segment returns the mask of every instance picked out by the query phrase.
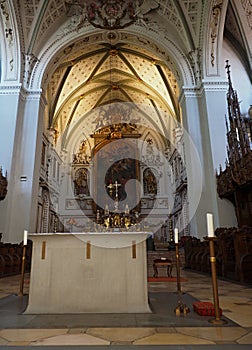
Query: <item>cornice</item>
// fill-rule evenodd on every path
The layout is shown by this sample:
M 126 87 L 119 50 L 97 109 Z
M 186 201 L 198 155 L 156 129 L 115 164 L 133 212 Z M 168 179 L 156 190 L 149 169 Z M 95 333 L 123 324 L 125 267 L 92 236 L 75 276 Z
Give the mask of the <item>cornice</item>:
M 228 88 L 228 82 L 223 80 L 224 81 L 219 81 L 213 80 L 215 81 L 210 81 L 202 80 L 200 84 L 201 85 L 196 87 L 190 86 L 183 86 L 181 93 L 179 97 L 180 104 L 184 97 L 201 97 L 204 92 L 227 92 Z
M 45 104 L 46 104 L 46 99 L 44 93 L 44 92 L 42 89 L 32 90 L 25 89 L 22 85 L 23 84 L 14 84 L 12 85 L 1 85 L 0 88 L 0 95 L 20 95 L 22 99 L 42 99 Z
M 211 80 L 211 81 L 203 79 L 201 83 L 200 90 L 203 91 L 227 91 L 228 87 L 228 82 L 225 80 Z
M 20 93 L 22 86 L 21 84 L 9 84 L 7 85 L 1 85 L 0 88 L 0 95 L 16 95 L 20 94 Z

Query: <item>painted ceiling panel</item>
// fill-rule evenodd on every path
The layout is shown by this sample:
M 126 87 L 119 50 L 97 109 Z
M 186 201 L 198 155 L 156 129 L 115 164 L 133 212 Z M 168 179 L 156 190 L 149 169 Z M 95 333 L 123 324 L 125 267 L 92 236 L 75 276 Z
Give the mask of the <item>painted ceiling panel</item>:
M 81 60 L 75 64 L 73 66 L 65 82 L 62 90 L 59 96 L 56 111 L 66 98 L 72 93 L 76 90 L 84 83 L 86 82 L 92 73 L 92 72 L 99 62 L 103 56 L 105 54 L 99 54 L 92 56 L 85 59 Z
M 167 100 L 168 98 L 167 90 L 164 85 L 162 80 L 154 64 L 141 57 L 134 56 L 130 54 L 125 53 L 125 56 L 132 66 L 136 72 L 139 77 L 147 84 L 151 86 L 154 89 L 159 91 L 159 94 L 163 96 L 163 98 Z
M 168 67 L 164 66 L 162 66 L 163 71 L 164 71 L 167 78 L 170 84 L 170 88 L 171 88 L 175 96 L 178 97 L 179 95 L 179 89 L 177 80 L 172 72 Z
M 104 72 L 108 72 L 112 70 L 112 69 L 116 69 L 123 72 L 130 74 L 132 74 L 131 70 L 127 66 L 123 60 L 117 55 L 113 56 L 114 55 L 109 55 L 109 56 L 97 72 L 97 74 L 103 73 Z
M 104 53 L 104 49 L 101 45 L 94 42 L 93 41 L 92 46 L 85 41 L 88 41 L 83 39 L 78 41 L 73 44 L 71 44 L 66 48 L 63 50 L 64 55 L 61 59 L 62 64 L 67 63 L 65 64 L 69 64 L 69 62 L 73 62 L 73 63 L 82 59 L 84 59 L 90 56 L 99 55 L 101 54 L 101 57 Z

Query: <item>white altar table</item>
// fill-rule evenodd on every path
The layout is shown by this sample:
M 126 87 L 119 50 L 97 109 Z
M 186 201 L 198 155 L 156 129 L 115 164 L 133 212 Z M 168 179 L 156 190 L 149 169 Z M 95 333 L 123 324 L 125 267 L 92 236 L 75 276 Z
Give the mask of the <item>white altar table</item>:
M 103 233 L 89 233 L 29 234 L 29 238 L 33 241 L 32 263 L 31 270 L 28 306 L 24 313 L 28 314 L 88 313 L 151 313 L 148 302 L 146 238 L 151 234 L 142 232 L 108 233 Z

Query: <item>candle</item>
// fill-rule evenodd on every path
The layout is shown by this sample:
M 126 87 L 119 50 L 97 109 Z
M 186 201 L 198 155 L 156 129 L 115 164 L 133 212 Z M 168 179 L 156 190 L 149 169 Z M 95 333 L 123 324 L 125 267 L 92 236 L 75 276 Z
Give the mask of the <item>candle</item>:
M 125 214 L 129 214 L 129 207 L 127 203 L 125 206 Z
M 213 219 L 213 215 L 211 213 L 207 213 L 207 223 L 208 237 L 214 237 L 214 232 Z
M 175 244 L 178 244 L 178 228 L 175 228 L 174 230 Z
M 26 230 L 24 230 L 24 232 L 23 245 L 26 246 L 27 245 L 27 241 L 28 231 Z

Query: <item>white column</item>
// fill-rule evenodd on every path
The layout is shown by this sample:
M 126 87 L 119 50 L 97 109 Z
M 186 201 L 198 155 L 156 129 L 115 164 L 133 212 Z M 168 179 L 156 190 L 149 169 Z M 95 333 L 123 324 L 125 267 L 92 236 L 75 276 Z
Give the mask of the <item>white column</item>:
M 3 240 L 4 242 L 8 241 L 8 237 L 6 235 L 7 211 L 8 201 L 11 190 L 11 170 L 13 157 L 17 116 L 18 105 L 20 92 L 20 84 L 15 84 L 17 85 L 3 86 L 0 87 L 0 104 L 1 108 L 0 129 L 0 164 L 3 168 L 3 174 L 7 171 L 8 189 L 7 195 L 4 200 L 0 201 L 0 230 L 3 234 Z
M 235 225 L 236 222 L 233 208 L 231 204 L 220 200 L 217 193 L 216 186 L 215 166 L 223 157 L 223 163 L 225 160 L 226 144 L 225 119 L 225 113 L 221 115 L 224 111 L 225 101 L 225 94 L 222 87 L 219 92 L 217 84 L 214 88 L 214 93 L 208 94 L 209 84 L 206 89 L 203 85 L 202 89 L 184 89 L 180 102 L 181 104 L 183 116 L 183 125 L 190 136 L 194 145 L 197 150 L 200 161 L 200 170 L 193 165 L 193 157 L 188 138 L 185 138 L 185 156 L 188 185 L 189 219 L 190 223 L 190 235 L 201 238 L 207 234 L 206 229 L 206 212 L 213 212 L 216 226 L 222 226 L 224 222 L 228 225 Z M 200 201 L 195 209 L 195 194 L 202 179 L 202 189 Z
M 212 174 L 219 170 L 220 164 L 224 170 L 225 168 L 225 161 L 227 158 L 226 148 L 227 144 L 227 138 L 226 133 L 227 133 L 225 121 L 225 115 L 228 115 L 226 93 L 227 95 L 228 85 L 226 81 L 222 82 L 203 82 L 203 96 L 206 107 L 206 114 L 208 117 L 208 129 L 212 160 L 213 168 L 209 175 L 214 181 L 213 185 L 216 189 L 216 176 L 212 177 Z M 216 203 L 217 217 L 215 217 L 215 221 L 219 227 L 236 226 L 237 224 L 234 207 L 229 200 L 220 199 L 216 190 Z
M 223 169 L 225 166 L 225 160 L 227 157 L 226 149 L 227 141 L 226 133 L 227 133 L 225 122 L 225 117 L 228 113 L 227 108 L 227 103 L 226 96 L 228 88 L 227 82 L 220 83 L 210 82 L 204 82 L 202 90 L 202 105 L 205 104 L 205 107 L 202 107 L 202 112 L 207 118 L 207 123 L 205 127 L 208 126 L 209 139 L 212 152 L 212 161 L 214 169 L 218 169 L 221 163 Z
M 36 221 L 39 183 L 39 175 L 41 156 L 43 121 L 44 102 L 41 98 L 41 92 L 31 92 L 21 91 L 21 97 L 17 112 L 17 117 L 14 144 L 14 148 L 12 156 L 12 160 L 9 177 L 8 191 L 5 204 L 4 229 L 4 241 L 14 242 L 13 243 L 22 241 L 24 228 L 30 232 L 34 232 L 36 228 Z

